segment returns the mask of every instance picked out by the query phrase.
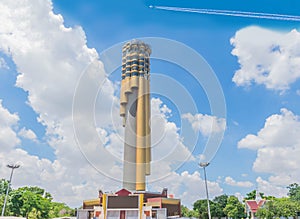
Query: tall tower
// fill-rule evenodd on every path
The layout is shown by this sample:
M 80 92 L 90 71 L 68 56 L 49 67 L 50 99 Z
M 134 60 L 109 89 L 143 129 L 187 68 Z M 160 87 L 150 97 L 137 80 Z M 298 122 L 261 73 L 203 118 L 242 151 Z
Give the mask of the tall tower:
M 150 57 L 151 51 L 150 46 L 138 40 L 133 40 L 124 45 L 122 51 L 122 76 L 120 98 L 120 116 L 123 117 L 123 127 L 125 127 L 124 148 L 123 181 L 123 188 L 139 191 L 145 191 L 145 181 L 146 175 L 150 175 L 151 147 L 150 114 L 150 79 Z

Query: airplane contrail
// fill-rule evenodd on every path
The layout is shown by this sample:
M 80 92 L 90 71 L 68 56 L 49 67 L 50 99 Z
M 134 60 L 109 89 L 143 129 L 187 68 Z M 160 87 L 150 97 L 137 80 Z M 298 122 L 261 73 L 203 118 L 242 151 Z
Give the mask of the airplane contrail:
M 148 6 L 151 8 L 163 10 L 174 11 L 184 12 L 195 13 L 205 14 L 222 15 L 226 16 L 243 17 L 253 18 L 266 19 L 277 20 L 296 21 L 300 21 L 300 16 L 289 15 L 279 14 L 262 13 L 256 12 L 236 11 L 228 10 L 222 10 L 206 9 L 186 8 L 177 7 L 157 6 Z

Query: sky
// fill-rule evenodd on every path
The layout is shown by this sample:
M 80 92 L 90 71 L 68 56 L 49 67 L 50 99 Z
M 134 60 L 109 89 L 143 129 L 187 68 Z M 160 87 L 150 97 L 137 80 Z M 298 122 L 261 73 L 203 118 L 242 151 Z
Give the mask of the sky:
M 151 45 L 151 119 L 152 141 L 152 174 L 147 180 L 147 191 L 160 191 L 167 186 L 169 192 L 182 200 L 182 204 L 191 207 L 196 200 L 205 198 L 204 173 L 198 162 L 210 162 L 206 169 L 210 198 L 224 194 L 237 196 L 241 199 L 249 192 L 255 189 L 268 195 L 282 197 L 287 195 L 287 186 L 292 183 L 300 183 L 300 139 L 300 34 L 299 29 L 300 3 L 296 0 L 248 0 L 241 2 L 230 0 L 221 1 L 167 0 L 132 1 L 52 0 L 1 0 L 0 8 L 0 178 L 8 179 L 10 174 L 7 164 L 20 164 L 20 168 L 14 171 L 12 187 L 17 188 L 25 185 L 42 187 L 51 193 L 56 201 L 64 202 L 73 207 L 79 207 L 84 199 L 96 198 L 98 189 L 108 192 L 118 191 L 122 184 L 123 129 L 119 109 L 121 48 L 124 43 L 133 39 L 140 39 Z

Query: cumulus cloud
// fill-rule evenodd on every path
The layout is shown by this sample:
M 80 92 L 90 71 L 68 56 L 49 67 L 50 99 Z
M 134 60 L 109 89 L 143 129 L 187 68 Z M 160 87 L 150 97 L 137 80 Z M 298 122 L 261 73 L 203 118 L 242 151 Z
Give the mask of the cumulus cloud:
M 0 58 L 0 70 L 1 68 L 4 69 L 9 69 L 9 68 L 5 60 L 1 57 Z
M 10 113 L 7 109 L 3 107 L 1 98 L 0 101 L 0 143 L 1 147 L 0 148 L 0 152 L 4 153 L 12 149 L 13 149 L 20 144 L 20 139 L 18 138 L 16 133 L 14 129 L 17 125 L 19 120 L 19 116 L 18 115 L 14 113 Z
M 274 185 L 273 183 L 268 181 L 269 180 L 265 180 L 260 177 L 259 176 L 256 180 L 256 182 L 258 186 L 258 190 L 266 195 L 270 195 L 278 197 L 286 197 L 288 192 L 288 189 L 286 187 L 278 186 Z
M 87 47 L 85 33 L 81 27 L 65 27 L 62 15 L 53 13 L 51 0 L 41 1 L 37 0 L 27 1 L 18 0 L 14 1 L 4 0 L 0 4 L 1 33 L 10 33 L 0 35 L 0 50 L 13 60 L 16 66 L 18 74 L 15 85 L 28 93 L 28 103 L 38 116 L 38 120 L 45 128 L 45 143 L 52 147 L 55 155 L 54 161 L 29 154 L 28 152 L 17 147 L 21 144 L 22 138 L 36 139 L 36 135 L 32 130 L 24 128 L 16 128 L 20 119 L 17 114 L 11 113 L 0 105 L 0 168 L 2 173 L 9 172 L 5 166 L 11 160 L 20 163 L 21 167 L 15 175 L 14 186 L 33 185 L 40 186 L 51 192 L 56 200 L 68 203 L 69 205 L 78 207 L 84 199 L 96 197 L 97 189 L 101 188 L 107 191 L 115 191 L 121 187 L 122 167 L 123 129 L 119 115 L 118 99 L 115 95 L 115 85 L 107 79 L 102 62 L 98 58 L 98 54 L 96 50 Z M 178 166 L 187 160 L 193 159 L 189 150 L 183 143 L 183 139 L 178 133 L 178 128 L 176 124 L 168 121 L 168 115 L 172 111 L 158 99 L 152 99 L 152 111 L 153 157 L 152 176 L 149 180 L 159 187 L 172 183 L 172 191 L 186 192 L 181 196 L 186 198 L 197 197 L 190 188 L 186 191 L 179 188 L 189 188 L 189 183 L 194 182 L 194 187 L 203 180 L 195 173 L 191 175 L 186 173 L 180 174 L 174 172 Z M 210 181 L 209 186 L 218 195 L 221 191 L 219 185 Z M 93 98 L 102 85 L 101 95 L 96 98 L 96 102 Z M 74 102 L 73 113 L 72 117 L 72 106 Z
M 183 119 L 187 119 L 191 124 L 194 131 L 200 131 L 201 134 L 205 136 L 209 136 L 212 133 L 216 133 L 224 131 L 226 127 L 226 120 L 223 118 L 218 118 L 214 116 L 206 115 L 201 114 L 201 113 L 193 115 L 190 113 L 185 113 L 187 114 L 183 114 L 182 117 Z
M 74 206 L 79 206 L 83 198 L 90 198 L 98 188 L 106 185 L 109 190 L 117 189 L 118 181 L 112 179 L 120 175 L 120 167 L 114 165 L 114 161 L 106 160 L 98 149 L 102 146 L 96 143 L 100 139 L 95 137 L 90 126 L 90 118 L 87 110 L 80 117 L 86 138 L 83 146 L 88 149 L 90 161 L 94 166 L 88 162 L 75 141 L 72 116 L 72 103 L 75 90 L 81 75 L 85 73 L 89 81 L 89 87 L 85 87 L 86 97 L 91 96 L 92 88 L 98 86 L 97 79 L 101 82 L 105 77 L 103 65 L 98 59 L 98 55 L 95 49 L 87 48 L 85 34 L 81 27 L 65 27 L 61 15 L 53 13 L 51 1 L 1 1 L 0 5 L 1 11 L 0 18 L 3 24 L 0 28 L 2 33 L 10 33 L 0 35 L 0 50 L 13 60 L 18 72 L 16 86 L 21 88 L 28 93 L 28 103 L 37 114 L 39 122 L 43 124 L 46 130 L 45 140 L 53 148 L 56 157 L 53 162 L 47 159 L 41 159 L 31 154 L 14 146 L 21 143 L 16 132 L 9 126 L 1 129 L 4 136 L 1 140 L 7 142 L 1 150 L 6 149 L 9 156 L 1 154 L 3 165 L 8 162 L 7 157 L 12 158 L 16 162 L 20 162 L 22 166 L 16 175 L 15 185 L 36 185 L 44 187 L 52 193 L 56 200 L 63 201 Z M 19 118 L 13 114 L 7 116 L 8 111 L 2 110 L 0 116 L 7 123 L 15 124 Z M 35 139 L 34 133 L 26 129 L 21 129 L 18 135 L 24 137 Z M 100 164 L 106 169 L 111 178 L 105 178 L 96 167 Z M 113 102 L 113 89 L 108 89 L 111 95 L 106 96 Z M 101 112 L 105 117 L 107 112 L 102 110 Z
M 291 183 L 300 181 L 299 167 L 300 163 L 298 157 L 300 153 L 300 141 L 299 137 L 300 133 L 300 117 L 287 109 L 283 108 L 280 112 L 281 113 L 272 115 L 266 119 L 264 126 L 257 134 L 250 134 L 238 142 L 238 148 L 245 148 L 257 151 L 257 156 L 252 169 L 257 172 L 262 172 L 271 174 L 268 180 L 273 185 L 282 186 L 286 186 Z
M 23 127 L 18 133 L 19 136 L 30 140 L 36 141 L 37 139 L 37 137 L 35 133 L 31 129 L 27 129 Z
M 153 183 L 151 186 L 152 191 L 161 191 L 165 187 L 169 189 L 169 194 L 175 194 L 175 197 L 181 198 L 182 204 L 191 208 L 193 203 L 198 200 L 206 198 L 206 194 L 204 177 L 197 171 L 193 173 L 189 173 L 185 171 L 180 174 L 174 172 L 169 176 L 161 182 L 157 183 Z M 223 190 L 217 182 L 207 180 L 208 189 L 210 194 L 210 199 L 215 197 L 223 194 Z
M 300 78 L 300 33 L 295 29 L 287 33 L 275 31 L 255 26 L 249 26 L 251 27 L 244 28 L 238 31 L 230 41 L 234 48 L 231 53 L 237 57 L 241 68 L 235 72 L 232 80 L 239 86 L 247 86 L 253 83 L 264 85 L 269 89 L 283 91 L 289 89 L 291 84 Z
M 178 128 L 175 123 L 169 122 L 167 118 L 171 111 L 159 98 L 153 98 L 151 101 L 151 134 L 153 135 L 151 139 L 152 143 L 153 157 L 153 164 L 162 160 L 172 162 L 174 163 L 179 161 L 181 165 L 185 161 L 193 159 L 191 152 L 183 143 L 183 139 L 178 133 Z
M 244 201 L 244 197 L 243 196 L 240 192 L 236 192 L 234 195 L 238 198 L 240 202 L 243 202 Z
M 254 186 L 252 185 L 254 184 L 249 181 L 237 181 L 232 178 L 232 177 L 227 176 L 226 178 L 225 176 L 225 184 L 232 186 L 241 187 L 243 187 L 248 188 Z

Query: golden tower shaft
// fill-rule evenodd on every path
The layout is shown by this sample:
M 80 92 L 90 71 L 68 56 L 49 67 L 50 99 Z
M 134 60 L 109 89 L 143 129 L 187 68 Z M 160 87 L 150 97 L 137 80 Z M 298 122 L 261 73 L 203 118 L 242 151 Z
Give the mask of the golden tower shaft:
M 120 97 L 120 116 L 123 117 L 123 125 L 125 129 L 123 180 L 123 187 L 130 190 L 145 191 L 145 179 L 146 175 L 150 175 L 151 149 L 150 113 L 150 77 L 149 73 L 150 67 L 150 58 L 151 48 L 146 44 L 138 40 L 134 40 L 125 44 L 122 50 L 123 54 L 122 61 L 122 77 Z

